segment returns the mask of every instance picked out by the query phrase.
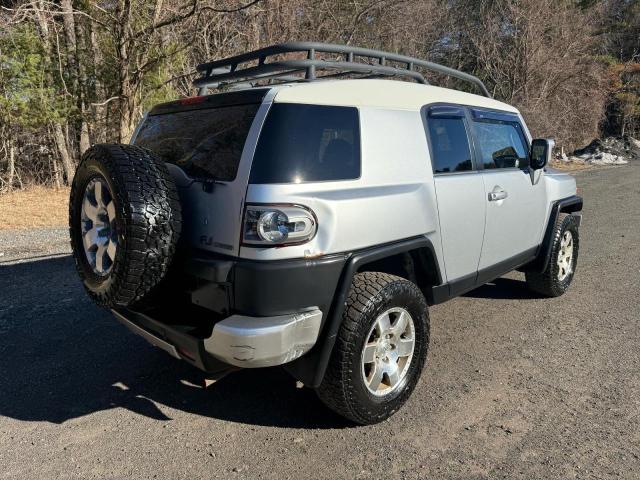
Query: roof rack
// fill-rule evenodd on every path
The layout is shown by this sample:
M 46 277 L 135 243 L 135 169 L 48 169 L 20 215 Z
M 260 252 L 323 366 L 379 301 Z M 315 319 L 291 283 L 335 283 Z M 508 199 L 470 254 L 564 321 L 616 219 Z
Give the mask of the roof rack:
M 306 81 L 313 81 L 319 79 L 338 78 L 353 74 L 359 74 L 371 77 L 387 76 L 408 78 L 423 84 L 430 84 L 421 73 L 415 70 L 418 67 L 462 80 L 473 84 L 487 97 L 491 98 L 489 91 L 479 78 L 455 69 L 424 60 L 382 51 L 341 45 L 312 42 L 293 42 L 279 44 L 224 59 L 197 65 L 197 71 L 202 73 L 202 77 L 197 79 L 193 83 L 199 90 L 199 95 L 204 95 L 209 88 L 220 88 L 227 85 L 248 83 L 253 85 L 262 80 L 276 81 L 282 83 Z M 318 54 L 337 54 L 344 55 L 344 60 L 329 60 L 318 58 Z M 293 58 L 287 59 L 285 54 L 304 52 L 306 58 Z M 319 70 L 333 70 L 331 74 L 316 76 Z M 270 58 L 277 56 L 281 58 Z

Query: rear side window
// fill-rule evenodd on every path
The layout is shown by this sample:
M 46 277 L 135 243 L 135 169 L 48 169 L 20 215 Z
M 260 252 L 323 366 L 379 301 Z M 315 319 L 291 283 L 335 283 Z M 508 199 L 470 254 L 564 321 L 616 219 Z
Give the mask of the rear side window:
M 525 168 L 529 166 L 528 149 L 521 127 L 518 123 L 493 120 L 483 120 L 481 121 L 474 121 L 475 134 L 480 152 L 481 160 L 485 169 L 508 168 Z
M 472 164 L 470 147 L 465 126 L 465 122 L 463 118 L 430 117 L 427 122 L 432 149 L 433 158 L 432 160 L 434 173 L 443 173 L 469 171 L 473 168 Z
M 345 107 L 276 103 L 270 109 L 262 129 L 254 157 L 249 182 L 255 184 L 331 181 L 355 179 L 360 177 L 360 135 L 358 109 L 350 107 Z
M 231 181 L 235 179 L 244 145 L 250 128 L 260 104 L 248 104 L 161 114 L 149 116 L 140 129 L 135 140 L 135 144 L 152 150 L 167 162 L 179 166 L 190 176 L 210 178 L 223 181 Z

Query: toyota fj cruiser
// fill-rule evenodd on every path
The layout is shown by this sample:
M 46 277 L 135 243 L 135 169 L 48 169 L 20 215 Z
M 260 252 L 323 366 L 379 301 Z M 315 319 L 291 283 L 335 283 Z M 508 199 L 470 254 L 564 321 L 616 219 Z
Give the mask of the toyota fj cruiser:
M 95 145 L 85 154 L 74 178 L 70 201 L 70 235 L 78 272 L 92 300 L 111 309 L 120 321 L 158 347 L 216 376 L 231 369 L 281 365 L 338 413 L 358 423 L 376 423 L 392 415 L 412 393 L 425 363 L 429 341 L 428 306 L 451 299 L 515 269 L 524 270 L 528 286 L 543 296 L 561 296 L 571 284 L 577 265 L 581 203 L 573 177 L 544 169 L 554 145 L 550 139 L 533 140 L 518 109 L 492 99 L 481 81 L 472 75 L 418 59 L 373 50 L 315 43 L 288 43 L 198 66 L 200 95 L 155 106 L 140 123 L 129 145 Z M 433 71 L 476 86 L 482 96 L 429 85 L 421 71 Z M 225 91 L 208 96 L 210 87 Z

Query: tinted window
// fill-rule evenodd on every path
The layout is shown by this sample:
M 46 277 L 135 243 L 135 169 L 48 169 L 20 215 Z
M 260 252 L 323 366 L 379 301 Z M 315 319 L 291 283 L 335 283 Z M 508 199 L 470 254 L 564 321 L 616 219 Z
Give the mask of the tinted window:
M 432 118 L 428 118 L 428 126 L 432 149 L 433 157 L 433 167 L 435 173 L 441 173 L 465 171 L 472 170 L 471 153 L 465 126 L 464 118 Z
M 474 124 L 475 131 L 481 158 L 485 169 L 502 168 L 527 168 L 529 163 L 527 145 L 523 133 L 519 124 L 514 122 L 494 121 L 476 121 Z
M 356 108 L 291 104 L 276 104 L 271 107 L 262 129 L 254 157 L 250 178 L 250 183 L 292 183 L 355 179 L 360 176 L 360 141 L 358 112 Z
M 158 153 L 166 162 L 180 166 L 190 176 L 213 178 L 225 181 L 231 181 L 235 179 L 243 148 L 250 128 L 258 108 L 260 104 L 250 104 L 178 112 L 149 116 L 142 126 L 134 143 Z

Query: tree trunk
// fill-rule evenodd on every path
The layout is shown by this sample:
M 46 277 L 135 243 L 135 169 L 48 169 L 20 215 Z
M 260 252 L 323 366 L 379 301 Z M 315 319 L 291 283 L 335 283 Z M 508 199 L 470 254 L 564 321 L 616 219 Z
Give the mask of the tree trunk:
M 127 143 L 130 139 L 134 129 L 133 120 L 135 113 L 135 103 L 132 97 L 136 93 L 130 92 L 131 97 L 124 98 L 121 104 L 119 136 L 119 143 Z M 127 89 L 122 91 L 128 91 Z
M 75 51 L 79 85 L 79 97 L 78 106 L 81 113 L 79 133 L 79 152 L 81 157 L 90 146 L 90 135 L 89 122 L 91 118 L 89 105 L 91 96 L 89 91 L 87 69 L 86 61 L 83 58 L 82 51 L 91 53 L 91 48 L 87 42 L 86 28 L 82 28 L 84 24 L 89 25 L 92 20 L 84 18 L 79 18 L 75 20 L 76 46 Z
M 15 155 L 14 146 L 10 144 L 9 149 L 8 160 L 8 189 L 12 189 L 13 184 L 15 175 Z
M 77 46 L 75 30 L 75 22 L 73 12 L 72 4 L 71 0 L 60 0 L 60 5 L 62 12 L 64 31 L 67 48 L 67 66 L 71 74 L 71 89 L 74 94 L 78 95 L 78 72 L 76 58 Z
M 51 159 L 52 167 L 56 188 L 61 188 L 62 184 L 61 182 L 60 173 L 57 160 L 55 156 L 52 156 Z
M 75 164 L 70 153 L 67 141 L 61 124 L 55 123 L 51 125 L 52 137 L 61 159 L 66 178 L 66 182 L 70 184 L 73 178 L 75 171 Z M 44 13 L 48 8 L 44 1 L 40 0 L 37 4 L 38 5 L 37 16 L 37 21 L 45 52 L 47 56 L 53 57 L 48 21 Z M 62 7 L 70 10 L 68 14 L 64 16 L 64 21 L 68 20 L 67 16 L 73 17 L 70 0 L 64 1 L 62 2 L 67 5 Z M 75 32 L 71 32 L 65 25 L 65 34 L 72 35 L 72 39 L 66 41 L 72 41 L 75 45 Z M 73 71 L 72 77 L 75 77 L 76 71 Z M 47 80 L 53 83 L 52 78 Z M 75 61 L 75 56 L 70 62 Z
M 124 144 L 130 133 L 130 120 L 129 116 L 130 108 L 134 93 L 131 88 L 130 64 L 129 52 L 130 42 L 126 41 L 130 30 L 131 20 L 131 0 L 123 0 L 118 12 L 119 22 L 116 29 L 117 41 L 118 76 L 119 86 L 118 92 L 120 99 L 119 104 L 120 112 L 118 135 L 118 141 Z
M 101 55 L 101 51 L 96 34 L 94 24 L 90 22 L 87 48 L 91 53 L 92 57 L 95 58 L 95 63 L 92 67 L 94 80 L 92 93 L 94 99 L 107 98 L 107 92 L 101 81 L 101 77 L 96 71 L 95 65 L 102 61 Z M 94 121 L 92 127 L 91 135 L 95 143 L 106 143 L 108 137 L 109 113 L 109 105 L 94 105 L 93 116 Z
M 86 74 L 80 52 L 80 44 L 82 44 L 82 38 L 83 32 L 74 18 L 72 0 L 60 0 L 60 6 L 61 6 L 66 44 L 67 44 L 67 59 L 69 71 L 71 72 L 71 87 L 77 101 L 77 107 L 81 117 L 77 120 L 79 153 L 81 155 L 90 147 L 89 135 L 89 131 L 85 116 L 86 112 Z
M 75 173 L 75 165 L 69 153 L 67 142 L 62 127 L 58 124 L 54 124 L 52 127 L 53 138 L 59 153 L 66 179 L 66 184 L 71 184 Z
M 81 122 L 80 136 L 79 145 L 79 152 L 81 157 L 90 147 L 89 129 L 87 123 L 83 118 Z M 84 108 L 84 105 L 81 107 Z

